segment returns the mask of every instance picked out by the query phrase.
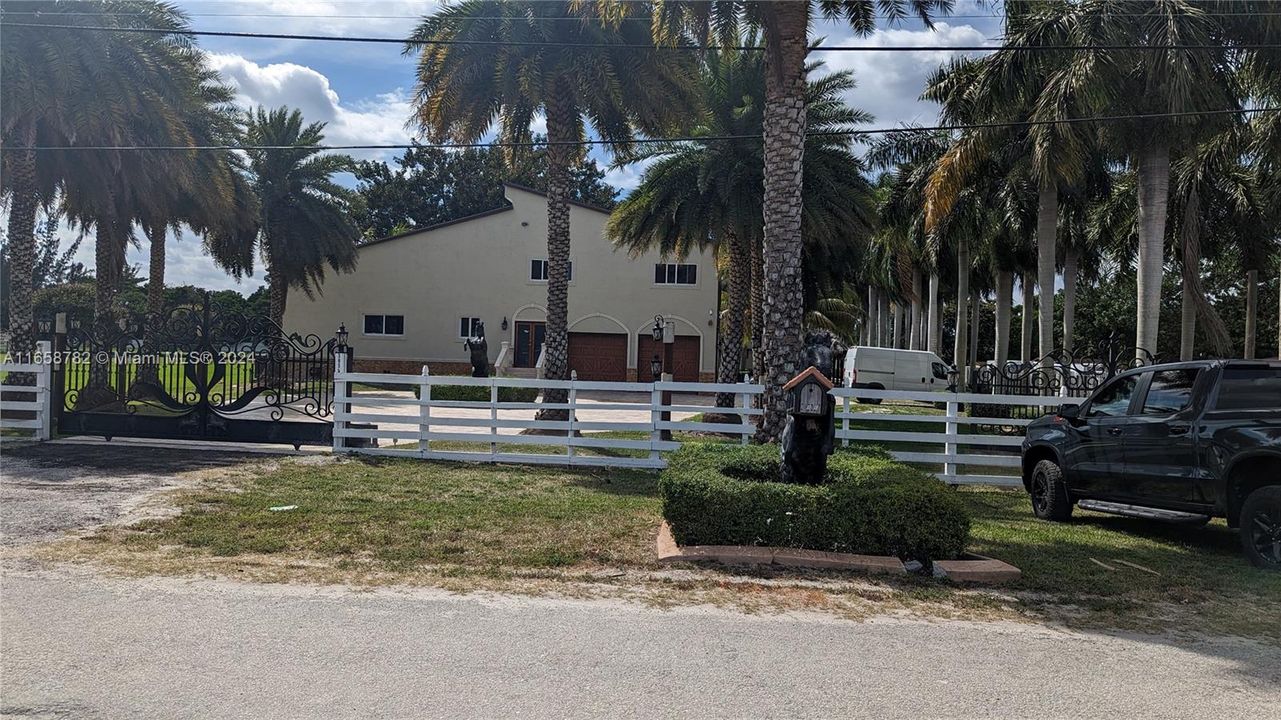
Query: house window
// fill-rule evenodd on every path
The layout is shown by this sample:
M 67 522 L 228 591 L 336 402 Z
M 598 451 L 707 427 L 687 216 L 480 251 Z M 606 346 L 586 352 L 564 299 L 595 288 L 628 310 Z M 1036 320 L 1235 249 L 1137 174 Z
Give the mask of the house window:
M 404 315 L 377 315 L 365 314 L 364 319 L 364 335 L 404 336 Z
M 545 259 L 534 259 L 530 261 L 530 281 L 547 281 L 549 277 L 549 262 Z M 568 262 L 568 280 L 573 281 L 573 261 Z
M 475 336 L 478 332 L 481 319 L 476 317 L 460 317 L 459 328 L 459 338 L 467 338 Z
M 674 263 L 657 263 L 655 267 L 655 284 L 695 285 L 697 281 L 697 268 L 696 264 Z

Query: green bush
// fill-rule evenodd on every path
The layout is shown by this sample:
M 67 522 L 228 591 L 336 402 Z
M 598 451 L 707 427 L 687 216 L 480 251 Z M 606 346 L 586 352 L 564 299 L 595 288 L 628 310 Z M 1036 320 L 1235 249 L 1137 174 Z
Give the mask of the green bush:
M 432 400 L 454 401 L 488 402 L 490 398 L 490 388 L 485 386 L 451 385 L 432 385 Z M 535 402 L 539 392 L 537 388 L 521 387 L 498 387 L 498 401 L 503 402 Z M 421 391 L 419 386 L 414 386 L 414 393 L 416 397 L 420 397 Z
M 818 486 L 779 483 L 778 446 L 737 446 L 689 443 L 673 454 L 659 481 L 664 514 L 678 543 L 685 545 L 757 545 L 893 556 L 924 561 L 955 558 L 964 552 L 971 523 L 963 503 L 946 485 L 915 468 L 893 461 L 883 449 L 875 447 L 839 451 L 830 458 L 826 481 Z

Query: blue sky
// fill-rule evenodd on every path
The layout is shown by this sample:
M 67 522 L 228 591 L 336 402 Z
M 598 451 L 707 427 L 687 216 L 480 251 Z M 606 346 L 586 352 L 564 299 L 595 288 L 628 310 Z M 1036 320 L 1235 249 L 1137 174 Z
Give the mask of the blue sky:
M 302 109 L 307 120 L 327 121 L 327 140 L 336 144 L 407 143 L 414 135 L 406 125 L 410 112 L 409 96 L 413 79 L 413 58 L 402 56 L 398 45 L 200 37 L 213 65 L 237 88 L 240 101 L 246 105 L 288 105 Z M 878 128 L 908 123 L 930 124 L 937 120 L 936 106 L 917 100 L 925 77 L 941 63 L 958 54 L 945 50 L 946 46 L 995 44 L 1001 28 L 992 8 L 975 0 L 957 0 L 953 19 L 941 20 L 931 32 L 918 21 L 883 27 L 870 37 L 859 38 L 837 23 L 816 23 L 811 36 L 824 36 L 830 45 L 924 45 L 940 47 L 939 51 L 904 53 L 823 53 L 830 69 L 853 69 L 858 84 L 848 101 L 874 114 Z M 402 37 L 415 24 L 412 18 L 431 13 L 441 3 L 431 0 L 180 0 L 176 3 L 190 14 L 194 29 L 278 33 Z M 166 279 L 169 284 L 194 284 L 217 289 L 232 288 L 248 294 L 262 284 L 262 270 L 239 283 L 224 274 L 201 251 L 199 239 L 186 235 L 169 247 Z M 607 180 L 625 192 L 636 184 L 641 168 L 612 169 Z M 127 261 L 146 267 L 146 248 L 132 248 Z M 92 266 L 92 243 L 81 249 L 81 260 Z M 392 157 L 390 153 L 366 153 L 363 157 Z M 596 150 L 597 159 L 607 165 L 610 158 Z

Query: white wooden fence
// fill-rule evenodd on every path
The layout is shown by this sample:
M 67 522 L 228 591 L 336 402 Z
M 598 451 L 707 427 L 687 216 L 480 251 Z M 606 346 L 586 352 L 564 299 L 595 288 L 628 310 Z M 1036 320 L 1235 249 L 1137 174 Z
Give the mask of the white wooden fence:
M 429 459 L 562 465 L 661 468 L 667 464 L 661 453 L 679 448 L 680 439 L 663 439 L 664 431 L 701 432 L 737 435 L 740 443 L 748 443 L 756 428 L 750 417 L 762 413 L 753 406 L 753 397 L 763 392 L 762 385 L 673 382 L 640 383 L 543 380 L 499 377 L 481 378 L 430 375 L 426 366 L 420 375 L 347 372 L 345 355 L 339 354 L 335 376 L 334 451 Z M 566 391 L 566 403 L 500 400 L 501 388 L 530 388 Z M 486 400 L 444 400 L 433 397 L 433 389 L 448 386 L 480 387 L 489 395 Z M 733 393 L 739 406 L 733 409 L 681 403 L 681 395 Z M 418 388 L 418 397 L 380 392 L 352 392 L 353 383 Z M 699 413 L 716 413 L 737 416 L 738 423 L 683 422 L 674 418 Z M 531 415 L 538 410 L 566 411 L 566 419 L 538 419 Z M 664 394 L 670 394 L 673 400 L 665 403 Z M 548 434 L 521 434 L 524 430 Z
M 25 431 L 38 440 L 48 440 L 51 436 L 52 419 L 51 415 L 52 359 L 51 347 L 48 341 L 37 342 L 36 355 L 41 357 L 25 359 L 44 359 L 48 361 L 31 363 L 0 362 L 0 371 L 6 374 L 5 380 L 0 381 L 0 429 Z M 14 373 L 29 373 L 35 376 L 35 386 L 7 384 Z M 23 393 L 24 400 L 4 398 L 11 393 Z M 21 413 L 22 417 L 13 417 L 15 412 Z
M 842 445 L 849 445 L 851 441 L 867 441 L 888 446 L 893 457 L 909 463 L 930 465 L 936 477 L 950 484 L 982 484 L 1020 486 L 1020 447 L 1024 438 L 1022 428 L 1032 420 L 995 416 L 989 410 L 994 406 L 1023 406 L 1056 407 L 1065 400 L 1056 396 L 1001 395 L 837 388 L 831 392 L 839 399 L 836 434 Z M 941 415 L 922 412 L 900 414 L 888 412 L 883 406 L 871 411 L 850 407 L 856 398 L 943 404 L 947 410 Z M 919 424 L 920 430 L 854 428 L 855 423 L 872 426 L 905 423 Z M 961 412 L 962 404 L 966 405 L 967 414 Z

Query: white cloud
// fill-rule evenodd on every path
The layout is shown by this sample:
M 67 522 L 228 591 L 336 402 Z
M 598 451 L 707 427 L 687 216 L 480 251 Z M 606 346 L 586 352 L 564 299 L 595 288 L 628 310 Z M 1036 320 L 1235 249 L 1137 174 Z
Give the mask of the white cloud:
M 344 104 L 326 76 L 313 68 L 293 63 L 260 64 L 235 54 L 209 54 L 209 64 L 237 88 L 238 102 L 248 107 L 260 105 L 270 108 L 285 106 L 300 109 L 306 121 L 321 121 L 327 123 L 325 131 L 326 142 L 330 144 L 401 144 L 409 142 L 411 135 L 405 126 L 413 111 L 406 92 L 399 87 L 356 102 Z M 355 154 L 383 157 L 393 153 L 387 151 Z
M 849 103 L 874 114 L 876 127 L 889 127 L 907 123 L 933 124 L 937 119 L 937 104 L 918 100 L 928 75 L 941 65 L 953 58 L 981 54 L 976 52 L 947 51 L 948 46 L 997 45 L 997 41 L 988 37 L 971 25 L 955 25 L 939 22 L 934 30 L 881 29 L 866 37 L 840 37 L 824 44 L 876 47 L 905 46 L 923 46 L 940 48 L 936 50 L 912 52 L 818 52 L 817 58 L 824 60 L 828 71 L 853 70 L 859 86 L 846 98 Z

